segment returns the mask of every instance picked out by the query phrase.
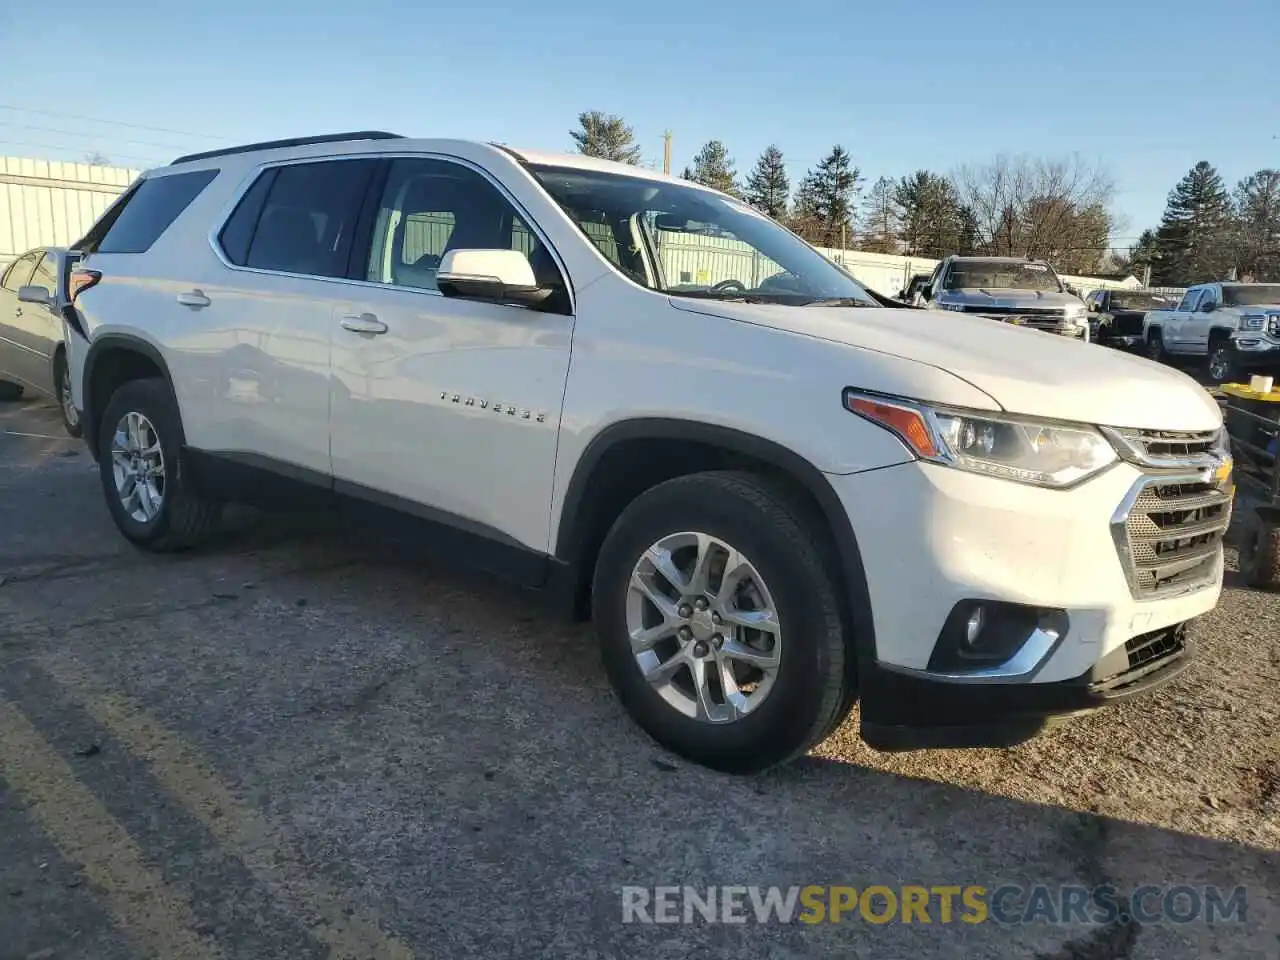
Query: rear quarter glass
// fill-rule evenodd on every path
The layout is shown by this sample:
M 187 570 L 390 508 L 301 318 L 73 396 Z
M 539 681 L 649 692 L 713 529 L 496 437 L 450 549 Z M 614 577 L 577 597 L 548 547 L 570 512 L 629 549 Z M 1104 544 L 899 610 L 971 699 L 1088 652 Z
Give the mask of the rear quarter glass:
M 207 169 L 144 179 L 115 207 L 108 212 L 80 245 L 86 252 L 135 254 L 146 252 L 163 233 L 218 174 L 218 169 Z

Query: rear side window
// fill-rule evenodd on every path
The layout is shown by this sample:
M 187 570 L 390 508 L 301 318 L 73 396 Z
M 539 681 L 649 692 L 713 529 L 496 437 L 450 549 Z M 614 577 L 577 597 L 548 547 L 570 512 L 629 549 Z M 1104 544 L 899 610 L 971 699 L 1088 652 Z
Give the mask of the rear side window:
M 289 165 L 268 170 L 249 188 L 219 236 L 224 252 L 233 263 L 259 269 L 317 276 L 342 277 L 347 275 L 348 259 L 363 199 L 378 162 L 372 159 L 324 161 Z
M 242 266 L 246 264 L 253 235 L 278 169 L 274 167 L 259 176 L 245 193 L 220 233 L 219 238 L 224 253 L 231 262 Z
M 15 293 L 23 286 L 27 284 L 31 276 L 37 254 L 33 253 L 28 253 L 14 262 L 3 275 L 3 287 Z
M 142 181 L 96 225 L 81 246 L 87 252 L 114 253 L 142 253 L 149 249 L 162 234 L 217 175 L 219 170 L 211 169 L 151 178 Z

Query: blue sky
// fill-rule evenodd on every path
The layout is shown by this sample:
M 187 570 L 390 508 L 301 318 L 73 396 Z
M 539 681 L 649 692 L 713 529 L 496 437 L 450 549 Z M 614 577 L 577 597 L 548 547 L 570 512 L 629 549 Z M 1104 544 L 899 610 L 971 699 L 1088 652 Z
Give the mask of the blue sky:
M 231 142 L 364 128 L 492 140 L 545 149 L 568 149 L 576 115 L 587 108 L 619 113 L 632 125 L 648 160 L 661 161 L 663 129 L 673 131 L 673 168 L 678 172 L 706 139 L 722 139 L 743 174 L 770 141 L 783 148 L 794 182 L 836 142 L 844 144 L 869 180 L 925 167 L 944 172 L 1006 152 L 1058 157 L 1073 152 L 1107 165 L 1117 181 L 1118 243 L 1158 221 L 1168 190 L 1194 162 L 1207 158 L 1229 184 L 1260 167 L 1280 167 L 1280 12 L 1274 0 L 1034 3 L 917 1 L 913 4 L 743 0 L 735 5 L 653 0 L 632 4 L 553 0 L 536 3 L 424 3 L 227 0 L 193 4 L 128 0 L 107 4 L 59 3 L 57 21 L 46 4 L 0 4 L 0 153 L 66 159 L 97 150 L 124 166 L 171 159 L 176 153 Z M 182 133 L 87 122 L 50 114 L 72 114 Z

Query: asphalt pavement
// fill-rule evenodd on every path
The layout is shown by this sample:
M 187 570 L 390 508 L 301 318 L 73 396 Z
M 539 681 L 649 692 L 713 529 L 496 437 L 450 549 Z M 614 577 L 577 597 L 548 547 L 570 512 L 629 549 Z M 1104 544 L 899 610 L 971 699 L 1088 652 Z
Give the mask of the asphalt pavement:
M 1249 733 L 1255 809 L 1222 829 L 1130 806 L 1082 808 L 1067 784 L 1093 768 L 1135 769 L 1089 719 L 1032 747 L 987 752 L 987 767 L 956 751 L 885 760 L 857 745 L 850 725 L 814 756 L 758 777 L 730 777 L 692 766 L 662 751 L 633 726 L 609 691 L 588 627 L 557 622 L 530 596 L 312 520 L 239 512 L 213 545 L 181 556 L 154 557 L 131 548 L 110 524 L 91 457 L 65 436 L 48 404 L 0 405 L 0 958 L 112 960 L 129 958 L 486 957 L 664 958 L 941 957 L 1135 958 L 1280 956 L 1280 800 L 1266 734 Z M 1023 923 L 944 921 L 937 908 L 906 923 L 853 909 L 838 923 L 716 922 L 624 922 L 624 887 L 645 888 L 655 917 L 664 886 L 722 885 L 963 888 L 1114 887 L 1124 897 L 1143 886 L 1244 889 L 1248 909 L 1222 921 L 1087 922 L 1079 916 Z M 1230 590 L 1221 616 L 1275 627 L 1280 598 Z M 1166 730 L 1194 751 L 1203 715 L 1169 716 L 1136 747 L 1155 756 Z M 1059 793 L 1036 786 L 1067 770 Z M 1256 668 L 1280 671 L 1261 645 Z

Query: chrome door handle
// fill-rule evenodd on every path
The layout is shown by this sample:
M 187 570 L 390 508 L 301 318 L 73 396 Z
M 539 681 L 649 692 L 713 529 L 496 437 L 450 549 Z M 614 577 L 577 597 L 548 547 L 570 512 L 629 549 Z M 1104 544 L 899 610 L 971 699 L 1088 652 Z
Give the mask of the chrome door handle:
M 188 292 L 181 293 L 177 295 L 177 302 L 182 305 L 194 308 L 202 308 L 211 305 L 211 301 L 200 289 L 195 289 Z
M 345 315 L 341 321 L 341 326 L 348 331 L 362 334 L 375 335 L 386 333 L 389 329 L 387 325 L 371 313 Z

